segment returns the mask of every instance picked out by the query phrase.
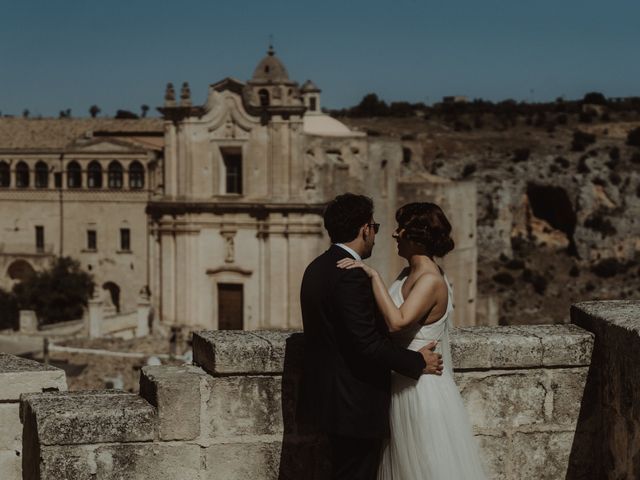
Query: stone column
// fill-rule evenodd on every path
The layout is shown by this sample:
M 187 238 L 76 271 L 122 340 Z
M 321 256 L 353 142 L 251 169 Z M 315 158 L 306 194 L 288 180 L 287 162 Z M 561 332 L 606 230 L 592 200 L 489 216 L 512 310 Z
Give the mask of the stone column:
M 88 315 L 89 323 L 89 338 L 99 338 L 102 334 L 102 328 L 103 316 L 104 316 L 102 300 L 97 296 L 95 296 L 89 300 L 89 311 Z
M 150 310 L 151 306 L 149 297 L 145 294 L 141 294 L 138 299 L 137 306 L 137 320 L 136 337 L 143 337 L 149 335 L 149 318 Z
M 31 310 L 19 310 L 19 331 L 22 333 L 33 333 L 37 332 L 38 328 L 38 321 L 37 316 L 35 311 Z

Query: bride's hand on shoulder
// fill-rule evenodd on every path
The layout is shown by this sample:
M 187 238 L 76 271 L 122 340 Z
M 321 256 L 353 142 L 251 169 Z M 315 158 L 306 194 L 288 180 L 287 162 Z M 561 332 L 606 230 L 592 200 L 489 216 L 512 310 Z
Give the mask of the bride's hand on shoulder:
M 367 275 L 372 278 L 379 273 L 376 270 L 362 262 L 354 259 L 348 258 L 343 258 L 336 263 L 339 268 L 346 269 L 360 268 L 364 270 Z

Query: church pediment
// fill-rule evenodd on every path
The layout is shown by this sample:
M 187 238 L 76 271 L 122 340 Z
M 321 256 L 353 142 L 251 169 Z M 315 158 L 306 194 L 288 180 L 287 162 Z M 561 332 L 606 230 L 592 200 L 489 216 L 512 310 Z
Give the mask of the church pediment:
M 139 151 L 144 149 L 139 144 L 111 138 L 107 139 L 93 139 L 84 141 L 79 139 L 70 146 L 70 150 L 78 152 L 113 153 L 129 153 L 133 151 Z
M 259 118 L 249 115 L 246 111 L 243 104 L 241 95 L 229 89 L 225 89 L 220 92 L 215 86 L 211 89 L 207 104 L 208 110 L 206 115 L 202 119 L 207 125 L 207 129 L 213 138 L 227 139 L 231 138 L 238 139 L 248 138 L 250 131 L 259 124 Z M 226 79 L 232 81 L 232 79 Z
M 230 91 L 238 95 L 242 95 L 243 90 L 246 84 L 232 77 L 228 77 L 216 83 L 211 85 L 211 88 L 219 92 L 222 92 L 226 90 Z

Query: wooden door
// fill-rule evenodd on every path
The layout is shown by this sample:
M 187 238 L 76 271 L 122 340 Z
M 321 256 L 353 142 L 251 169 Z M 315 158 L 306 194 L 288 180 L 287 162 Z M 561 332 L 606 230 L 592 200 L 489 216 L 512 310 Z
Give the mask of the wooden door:
M 218 284 L 218 330 L 243 330 L 243 285 L 239 284 Z

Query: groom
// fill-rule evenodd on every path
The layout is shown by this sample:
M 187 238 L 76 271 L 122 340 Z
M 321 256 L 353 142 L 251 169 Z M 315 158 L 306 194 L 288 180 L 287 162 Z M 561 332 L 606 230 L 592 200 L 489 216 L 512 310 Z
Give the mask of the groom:
M 307 267 L 302 281 L 301 300 L 305 342 L 305 347 L 300 396 L 301 407 L 319 429 L 328 434 L 332 457 L 333 479 L 358 480 L 375 480 L 383 438 L 389 436 L 390 370 L 415 379 L 424 373 L 440 374 L 442 370 L 441 356 L 433 352 L 434 341 L 418 352 L 403 349 L 391 342 L 385 322 L 377 310 L 370 280 L 362 269 L 340 269 L 335 265 L 341 258 L 350 257 L 360 260 L 371 255 L 379 225 L 373 221 L 373 201 L 368 197 L 348 193 L 338 196 L 327 205 L 324 215 L 324 223 L 333 245 Z

